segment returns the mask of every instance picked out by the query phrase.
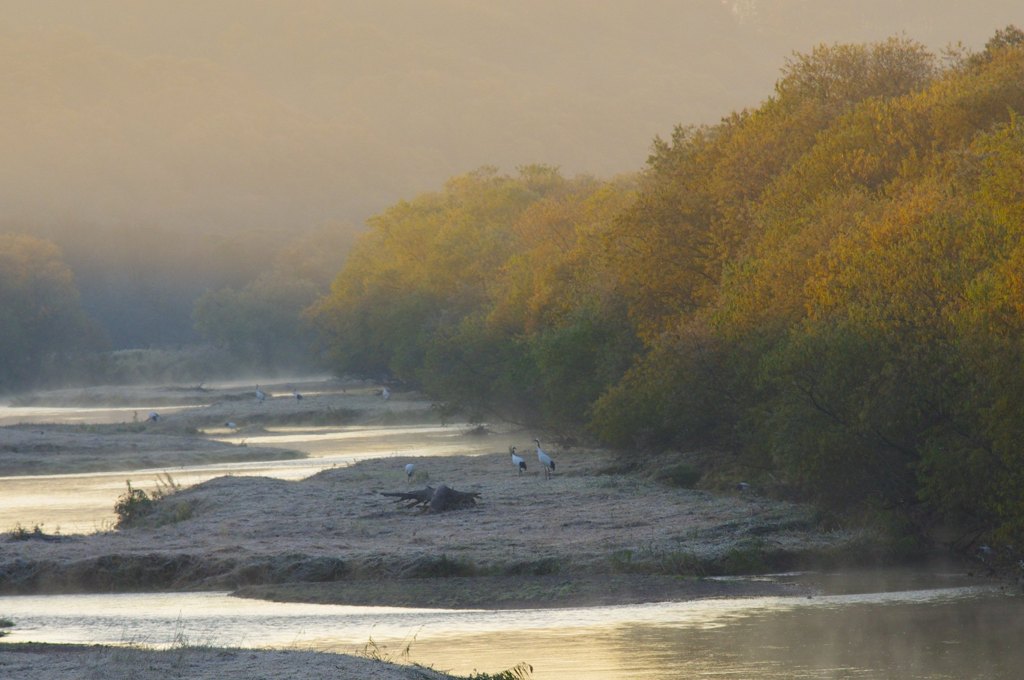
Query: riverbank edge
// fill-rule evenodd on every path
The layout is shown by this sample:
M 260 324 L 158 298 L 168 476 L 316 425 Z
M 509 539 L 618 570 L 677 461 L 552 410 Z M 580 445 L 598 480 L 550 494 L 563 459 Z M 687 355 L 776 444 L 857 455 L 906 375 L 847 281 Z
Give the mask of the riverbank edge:
M 809 595 L 812 589 L 784 579 L 721 579 L 658 574 L 560 574 L 535 576 L 492 576 L 357 580 L 326 583 L 290 583 L 244 587 L 232 592 L 233 596 L 274 602 L 476 610 L 556 609 L 648 604 L 659 602 L 680 602 L 716 598 L 781 597 Z
M 906 560 L 880 559 L 881 545 L 862 541 L 835 551 L 820 550 L 729 553 L 728 557 L 676 563 L 629 561 L 615 554 L 603 563 L 567 565 L 549 560 L 490 566 L 486 572 L 477 571 L 475 565 L 446 556 L 412 559 L 386 574 L 378 564 L 359 564 L 332 557 L 295 554 L 263 555 L 240 559 L 173 553 L 107 554 L 72 561 L 15 559 L 0 561 L 0 595 L 25 595 L 151 592 L 226 591 L 237 597 L 282 602 L 455 609 L 502 609 L 555 608 L 636 604 L 699 599 L 806 595 L 810 591 L 786 579 L 787 573 L 870 567 L 908 565 Z M 75 537 L 51 537 L 44 535 L 23 540 L 74 541 Z M 685 571 L 666 571 L 667 566 Z M 743 564 L 760 568 L 742 569 Z M 966 575 L 971 565 L 962 566 Z
M 349 654 L 300 649 L 274 650 L 239 647 L 215 647 L 179 644 L 165 650 L 137 645 L 97 645 L 26 642 L 0 642 L 0 675 L 28 680 L 51 680 L 57 678 L 108 677 L 153 678 L 187 677 L 191 680 L 248 680 L 255 677 L 317 677 L 360 678 L 364 680 L 459 680 L 466 677 L 454 675 L 425 666 L 393 659 L 368 643 L 365 654 Z M 503 676 L 474 674 L 468 678 L 481 680 Z

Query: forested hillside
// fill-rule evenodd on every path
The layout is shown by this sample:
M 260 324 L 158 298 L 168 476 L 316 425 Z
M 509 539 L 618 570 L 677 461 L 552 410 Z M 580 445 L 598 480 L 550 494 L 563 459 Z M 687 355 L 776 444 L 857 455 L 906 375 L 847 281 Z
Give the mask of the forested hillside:
M 771 98 L 755 109 L 729 115 L 717 125 L 677 129 L 670 140 L 657 140 L 646 168 L 636 176 L 603 181 L 585 177 L 565 178 L 549 167 L 525 167 L 512 177 L 488 169 L 450 180 L 441 191 L 395 205 L 375 218 L 327 296 L 310 311 L 337 370 L 379 373 L 416 384 L 442 400 L 534 424 L 588 434 L 612 445 L 666 450 L 711 449 L 761 471 L 796 494 L 837 509 L 869 506 L 898 511 L 924 525 L 937 520 L 1018 541 L 1024 539 L 1024 400 L 1024 122 L 1024 34 L 1012 27 L 997 33 L 982 52 L 937 56 L 907 38 L 866 45 L 824 46 L 789 60 Z

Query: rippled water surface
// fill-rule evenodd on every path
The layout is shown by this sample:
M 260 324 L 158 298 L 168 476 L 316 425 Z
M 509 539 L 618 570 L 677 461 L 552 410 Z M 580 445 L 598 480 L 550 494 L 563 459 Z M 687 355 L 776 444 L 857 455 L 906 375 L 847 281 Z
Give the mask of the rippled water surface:
M 399 657 L 408 645 L 410 661 L 462 673 L 499 670 L 525 661 L 534 666 L 536 679 L 615 678 L 1018 678 L 1024 658 L 1019 641 L 1024 634 L 1020 599 L 989 587 L 969 586 L 906 591 L 824 595 L 817 597 L 721 599 L 694 602 L 552 610 L 458 611 L 272 603 L 234 598 L 222 593 L 142 594 L 0 597 L 0 611 L 18 622 L 9 640 L 170 646 L 183 643 L 234 646 L 309 649 L 351 653 L 362 649 L 372 640 L 383 653 Z

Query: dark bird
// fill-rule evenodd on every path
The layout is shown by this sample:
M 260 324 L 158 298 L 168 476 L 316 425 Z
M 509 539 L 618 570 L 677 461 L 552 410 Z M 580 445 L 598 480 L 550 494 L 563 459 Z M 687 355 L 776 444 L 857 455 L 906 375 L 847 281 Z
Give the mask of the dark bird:
M 158 422 L 161 418 L 159 414 L 155 411 L 151 411 L 148 415 L 147 420 L 149 422 Z
M 303 399 L 303 395 L 296 390 L 293 390 L 293 395 L 295 396 L 296 400 L 301 400 Z
M 512 445 L 510 448 L 511 459 L 513 466 L 517 469 L 520 476 L 527 470 L 527 467 L 524 458 L 516 453 L 517 447 Z
M 545 476 L 546 478 L 555 472 L 555 461 L 541 448 L 539 439 L 535 439 L 537 458 L 545 470 Z

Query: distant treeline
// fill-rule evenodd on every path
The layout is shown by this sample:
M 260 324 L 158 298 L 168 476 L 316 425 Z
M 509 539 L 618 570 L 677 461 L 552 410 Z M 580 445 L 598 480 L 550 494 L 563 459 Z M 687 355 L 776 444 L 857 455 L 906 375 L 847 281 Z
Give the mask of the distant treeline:
M 303 319 L 303 310 L 325 294 L 355 239 L 355 229 L 343 224 L 328 224 L 295 237 L 287 247 L 270 248 L 262 242 L 256 248 L 262 255 L 255 266 L 244 257 L 250 253 L 244 243 L 233 254 L 190 252 L 173 244 L 164 247 L 149 233 L 139 238 L 148 248 L 123 249 L 117 232 L 98 230 L 90 244 L 85 233 L 61 250 L 52 240 L 24 234 L 0 234 L 0 395 L 36 388 L 98 383 L 119 384 L 138 382 L 199 382 L 248 372 L 268 376 L 324 370 L 318 355 L 312 352 L 313 330 Z M 162 343 L 129 343 L 125 349 L 125 339 L 161 338 Z M 205 339 L 209 345 L 182 342 L 189 337 Z M 224 286 L 224 278 L 239 283 Z M 139 325 L 135 336 L 127 331 Z
M 708 449 L 733 452 L 798 495 L 836 509 L 893 508 L 922 525 L 939 521 L 1024 544 L 1024 220 L 1024 33 L 1012 27 L 998 32 L 981 52 L 935 55 L 911 40 L 894 38 L 878 44 L 824 46 L 789 60 L 770 100 L 710 127 L 679 127 L 670 140 L 656 140 L 646 168 L 637 176 L 605 181 L 563 177 L 552 167 L 524 167 L 513 177 L 486 169 L 450 180 L 441 191 L 399 203 L 373 219 L 330 291 L 310 312 L 336 370 L 388 375 L 417 385 L 436 397 L 475 411 L 590 435 L 610 445 L 668 450 Z

